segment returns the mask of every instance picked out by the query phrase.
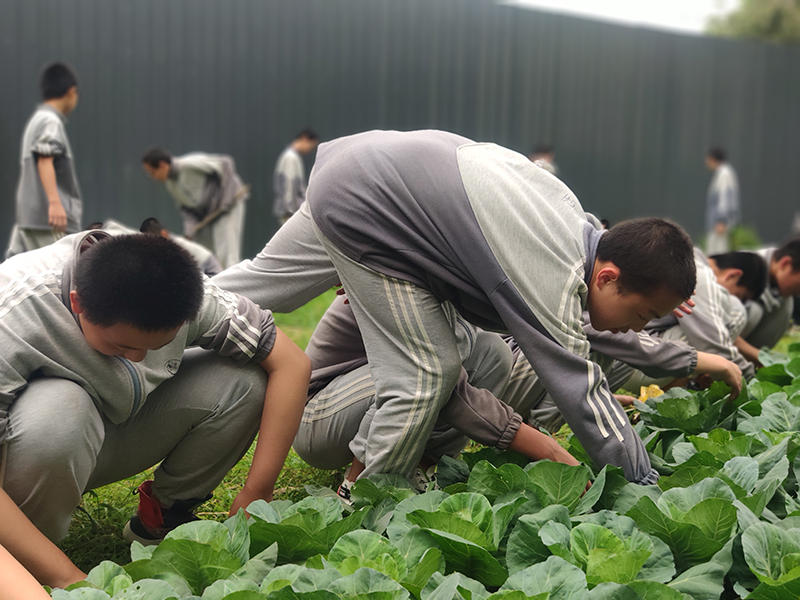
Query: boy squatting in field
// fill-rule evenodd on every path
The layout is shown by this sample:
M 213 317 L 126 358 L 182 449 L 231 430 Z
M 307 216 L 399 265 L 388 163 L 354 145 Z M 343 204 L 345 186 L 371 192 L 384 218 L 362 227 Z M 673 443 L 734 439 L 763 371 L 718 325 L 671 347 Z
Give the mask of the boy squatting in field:
M 596 329 L 618 331 L 639 330 L 652 318 L 668 314 L 691 295 L 696 279 L 690 239 L 678 226 L 655 218 L 618 226 L 603 235 L 589 223 L 578 201 L 564 184 L 517 153 L 492 144 L 477 144 L 457 135 L 435 131 L 401 133 L 376 131 L 347 137 L 321 145 L 304 204 L 253 261 L 244 261 L 214 278 L 221 287 L 237 291 L 274 310 L 291 310 L 340 281 L 345 288 L 362 333 L 378 401 L 366 443 L 364 477 L 374 472 L 413 475 L 441 408 L 450 397 L 462 369 L 457 340 L 440 303 L 450 301 L 465 319 L 479 326 L 507 330 L 513 335 L 595 463 L 619 465 L 629 480 L 645 484 L 657 480 L 643 445 L 609 390 L 599 366 L 588 360 L 589 344 L 583 331 L 582 314 L 586 308 Z
M 800 238 L 795 238 L 777 248 L 765 248 L 757 252 L 764 260 L 768 266 L 764 292 L 746 304 L 747 314 L 747 323 L 736 343 L 737 347 L 748 360 L 760 367 L 758 352 L 763 347 L 772 348 L 788 330 L 791 324 L 794 307 L 794 296 L 800 296 Z
M 760 256 L 750 252 L 732 252 L 708 258 L 697 247 L 694 252 L 697 272 L 697 283 L 693 312 L 678 321 L 673 315 L 648 323 L 645 330 L 652 335 L 666 339 L 684 341 L 698 350 L 726 358 L 738 366 L 747 380 L 755 375 L 754 365 L 738 351 L 735 343 L 746 323 L 746 313 L 743 301 L 759 297 L 764 289 L 767 268 Z M 627 369 L 630 378 L 626 381 L 623 375 L 626 369 L 623 365 L 615 376 L 626 389 L 637 389 L 642 385 L 671 383 L 674 378 L 655 378 Z
M 451 397 L 439 413 L 439 418 L 425 449 L 422 468 L 412 481 L 426 483 L 424 471 L 444 455 L 454 456 L 461 452 L 470 438 L 486 445 L 515 450 L 534 460 L 546 458 L 575 465 L 577 461 L 553 440 L 525 424 L 520 414 L 531 414 L 534 425 L 554 432 L 565 422 L 513 339 L 476 328 L 456 315 L 453 308 L 445 304 L 444 309 L 453 325 L 463 362 L 459 378 Z M 350 306 L 340 297 L 333 302 L 321 319 L 310 340 L 306 352 L 313 363 L 308 401 L 293 448 L 306 462 L 318 468 L 332 469 L 354 462 L 339 493 L 346 498 L 351 484 L 363 468 L 363 455 L 370 424 L 375 412 L 375 396 L 362 338 Z M 626 333 L 597 332 L 587 323 L 585 327 L 596 363 L 609 357 L 599 356 L 599 348 L 612 357 L 628 361 L 652 374 L 670 373 L 674 377 L 709 372 L 731 384 L 736 395 L 741 385 L 741 372 L 737 366 L 724 359 L 698 352 L 685 343 L 664 341 L 630 331 Z
M 274 484 L 292 442 L 305 402 L 310 370 L 308 358 L 274 324 L 271 313 L 203 279 L 191 257 L 173 242 L 154 235 L 111 236 L 99 230 L 65 237 L 51 246 L 9 259 L 0 266 L 0 344 L 4 349 L 0 364 L 0 436 L 5 462 L 0 504 L 14 506 L 0 528 L 0 542 L 42 583 L 61 587 L 85 577 L 51 542 L 64 538 L 73 512 L 85 491 L 137 474 L 162 460 L 153 480 L 141 485 L 139 509 L 126 527 L 126 537 L 149 543 L 162 539 L 167 530 L 194 518 L 190 511 L 206 498 L 248 448 L 257 432 L 262 433 L 246 483 L 233 502 L 231 513 L 259 498 L 271 500 Z

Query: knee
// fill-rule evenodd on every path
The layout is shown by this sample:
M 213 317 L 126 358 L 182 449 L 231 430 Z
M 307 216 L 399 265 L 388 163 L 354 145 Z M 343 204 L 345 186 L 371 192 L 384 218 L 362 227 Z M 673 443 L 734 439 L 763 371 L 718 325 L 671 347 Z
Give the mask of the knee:
M 35 463 L 36 468 L 45 471 L 67 468 L 80 458 L 95 459 L 104 441 L 104 423 L 90 395 L 78 385 L 70 381 L 53 378 L 33 380 L 12 405 L 9 415 L 9 462 L 24 456 L 27 464 Z

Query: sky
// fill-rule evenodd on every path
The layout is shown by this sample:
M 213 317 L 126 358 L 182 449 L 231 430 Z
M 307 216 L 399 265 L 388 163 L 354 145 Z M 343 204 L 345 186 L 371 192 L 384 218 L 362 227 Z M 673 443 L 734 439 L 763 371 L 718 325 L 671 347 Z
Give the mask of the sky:
M 649 27 L 687 34 L 702 34 L 709 17 L 729 12 L 737 7 L 739 0 L 508 0 L 507 3 L 528 6 L 533 8 L 614 22 L 625 25 Z

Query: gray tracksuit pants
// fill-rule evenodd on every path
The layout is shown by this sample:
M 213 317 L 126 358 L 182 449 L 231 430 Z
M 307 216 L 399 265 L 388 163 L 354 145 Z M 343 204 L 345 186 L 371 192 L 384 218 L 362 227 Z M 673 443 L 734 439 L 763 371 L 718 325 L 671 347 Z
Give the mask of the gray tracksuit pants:
M 155 473 L 153 491 L 157 498 L 167 506 L 177 501 L 204 497 L 214 489 L 248 449 L 258 431 L 266 387 L 266 374 L 258 364 L 239 366 L 230 359 L 205 350 L 192 349 L 187 351 L 179 371 L 174 378 L 157 387 L 138 413 L 119 425 L 112 424 L 101 415 L 89 395 L 79 385 L 64 379 L 46 377 L 32 380 L 11 406 L 8 437 L 4 450 L 6 460 L 3 488 L 36 526 L 54 542 L 65 538 L 72 515 L 84 492 L 137 474 L 162 461 Z
M 474 335 L 468 356 L 464 357 L 461 377 L 450 399 L 440 413 L 431 435 L 424 447 L 424 455 L 437 462 L 443 455 L 454 456 L 461 452 L 470 438 L 493 445 L 507 446 L 516 433 L 521 419 L 514 420 L 513 412 L 509 409 L 501 415 L 485 414 L 485 408 L 478 395 L 460 393 L 466 383 L 485 390 L 496 396 L 501 396 L 507 383 L 512 363 L 511 351 L 501 337 L 492 333 L 473 329 Z M 370 372 L 369 364 L 337 377 L 308 401 L 294 445 L 295 451 L 308 463 L 318 468 L 331 469 L 343 466 L 351 462 L 354 456 L 366 464 L 369 432 L 375 421 L 377 406 L 375 388 Z M 385 418 L 406 418 L 401 411 Z M 502 423 L 502 430 L 497 430 L 497 423 Z M 494 407 L 497 412 L 505 407 Z

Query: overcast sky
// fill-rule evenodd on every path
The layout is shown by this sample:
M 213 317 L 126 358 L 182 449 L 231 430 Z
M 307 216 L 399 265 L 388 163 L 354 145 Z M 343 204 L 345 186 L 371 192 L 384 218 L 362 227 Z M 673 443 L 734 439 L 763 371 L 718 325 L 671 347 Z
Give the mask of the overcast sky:
M 554 12 L 575 14 L 583 17 L 615 22 L 628 25 L 650 27 L 684 33 L 699 34 L 703 32 L 707 19 L 712 16 L 729 12 L 738 6 L 738 0 L 507 0 L 512 4 L 518 4 Z

